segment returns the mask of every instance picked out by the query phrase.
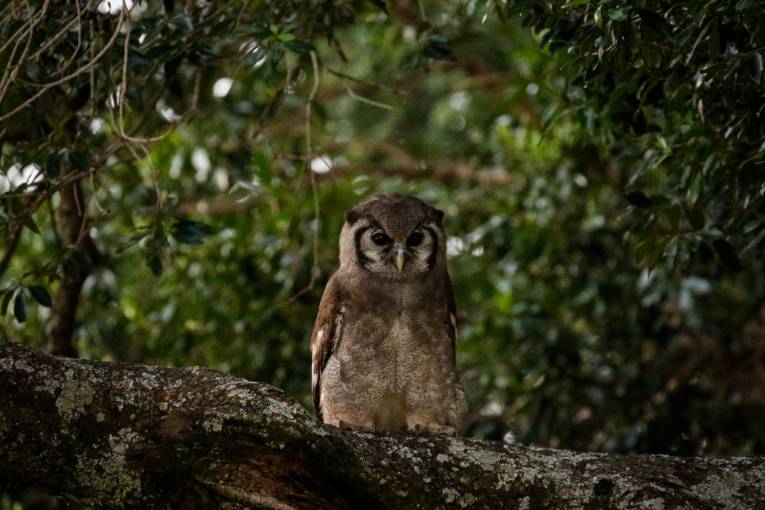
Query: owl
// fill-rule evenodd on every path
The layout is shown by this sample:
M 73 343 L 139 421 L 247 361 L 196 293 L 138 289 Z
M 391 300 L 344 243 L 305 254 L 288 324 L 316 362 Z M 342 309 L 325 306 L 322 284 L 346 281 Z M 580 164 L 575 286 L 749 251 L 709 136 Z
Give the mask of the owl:
M 454 435 L 466 408 L 464 392 L 455 361 L 455 343 L 457 331 L 455 303 L 446 261 L 446 235 L 442 227 L 443 212 L 414 197 L 398 194 L 387 194 L 374 197 L 347 212 L 340 237 L 339 267 L 325 288 L 311 337 L 313 403 L 317 416 L 326 423 L 357 430 L 388 432 L 409 431 L 423 433 Z

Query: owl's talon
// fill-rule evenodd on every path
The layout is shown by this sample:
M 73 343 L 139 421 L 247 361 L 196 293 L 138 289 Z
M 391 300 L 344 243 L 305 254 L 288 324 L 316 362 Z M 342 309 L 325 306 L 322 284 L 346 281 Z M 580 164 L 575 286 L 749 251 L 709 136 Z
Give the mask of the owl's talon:
M 374 433 L 375 429 L 374 426 L 360 425 L 356 425 L 352 423 L 341 420 L 338 420 L 338 426 L 341 430 L 348 431 L 359 432 Z

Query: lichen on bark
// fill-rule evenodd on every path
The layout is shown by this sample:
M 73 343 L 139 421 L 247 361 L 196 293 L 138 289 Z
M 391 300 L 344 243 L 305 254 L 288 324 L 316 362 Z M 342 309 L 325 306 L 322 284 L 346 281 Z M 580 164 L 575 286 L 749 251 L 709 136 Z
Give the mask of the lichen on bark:
M 0 490 L 13 491 L 31 487 L 50 494 L 72 498 L 103 508 L 399 508 L 765 508 L 765 458 L 684 459 L 658 455 L 626 456 L 571 452 L 462 438 L 356 433 L 320 424 L 310 412 L 276 388 L 199 368 L 184 369 L 105 363 L 59 358 L 14 344 L 0 343 L 0 474 Z

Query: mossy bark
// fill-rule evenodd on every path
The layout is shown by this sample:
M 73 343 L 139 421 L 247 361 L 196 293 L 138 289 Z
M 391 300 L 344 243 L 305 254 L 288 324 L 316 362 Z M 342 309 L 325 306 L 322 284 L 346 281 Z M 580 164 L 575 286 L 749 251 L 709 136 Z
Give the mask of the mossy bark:
M 319 424 L 311 413 L 276 388 L 199 368 L 182 369 L 107 363 L 61 358 L 14 344 L 0 342 L 0 490 L 13 491 L 29 488 L 82 501 L 99 508 L 691 508 L 765 508 L 765 458 L 676 458 L 659 455 L 620 456 L 535 448 L 462 438 L 354 433 Z

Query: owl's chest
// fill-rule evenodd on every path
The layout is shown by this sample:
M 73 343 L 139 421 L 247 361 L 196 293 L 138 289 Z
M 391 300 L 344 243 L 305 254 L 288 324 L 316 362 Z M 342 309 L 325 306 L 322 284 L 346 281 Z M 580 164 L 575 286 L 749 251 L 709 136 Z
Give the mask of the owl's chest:
M 409 371 L 425 365 L 432 359 L 440 344 L 439 340 L 445 333 L 431 314 L 420 311 L 399 310 L 392 308 L 385 311 L 357 311 L 349 310 L 349 315 L 345 321 L 340 348 L 340 363 L 347 369 L 352 368 L 354 372 L 362 371 L 371 374 L 387 374 L 398 373 L 404 376 Z

